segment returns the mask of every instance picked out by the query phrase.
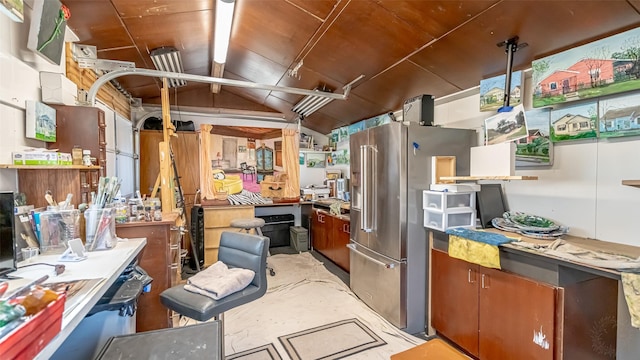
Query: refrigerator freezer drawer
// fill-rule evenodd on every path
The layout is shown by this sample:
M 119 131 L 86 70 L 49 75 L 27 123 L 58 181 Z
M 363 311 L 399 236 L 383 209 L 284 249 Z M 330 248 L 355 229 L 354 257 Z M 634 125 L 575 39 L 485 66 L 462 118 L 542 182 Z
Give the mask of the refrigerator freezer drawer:
M 364 302 L 375 311 L 398 328 L 402 329 L 407 327 L 406 310 L 406 263 L 397 261 L 380 255 L 364 247 L 352 242 L 348 246 L 350 250 L 350 286 L 353 292 Z

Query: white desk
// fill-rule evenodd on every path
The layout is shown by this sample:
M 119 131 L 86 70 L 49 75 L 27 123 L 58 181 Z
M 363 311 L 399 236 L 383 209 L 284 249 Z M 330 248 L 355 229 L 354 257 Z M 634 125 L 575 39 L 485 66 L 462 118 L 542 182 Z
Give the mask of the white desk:
M 62 321 L 62 330 L 38 355 L 35 359 L 48 359 L 65 340 L 74 329 L 78 325 L 124 270 L 140 252 L 146 244 L 146 239 L 139 238 L 120 241 L 113 250 L 89 252 L 88 259 L 80 262 L 66 262 L 62 263 L 58 261 L 60 255 L 41 255 L 35 258 L 33 263 L 65 264 L 65 272 L 58 276 L 53 276 L 53 267 L 47 266 L 34 266 L 21 269 L 11 274 L 16 276 L 23 277 L 23 279 L 10 281 L 8 293 L 23 285 L 44 275 L 51 276 L 46 282 L 58 282 L 84 279 L 103 278 L 104 280 L 90 291 L 82 296 L 78 301 L 76 306 L 69 310 L 66 306 Z

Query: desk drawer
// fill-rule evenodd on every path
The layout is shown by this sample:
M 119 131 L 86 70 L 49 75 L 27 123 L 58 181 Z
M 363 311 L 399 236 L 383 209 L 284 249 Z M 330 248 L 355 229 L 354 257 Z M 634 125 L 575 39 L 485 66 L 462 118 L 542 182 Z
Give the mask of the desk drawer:
M 254 208 L 251 206 L 235 206 L 233 207 L 209 208 L 205 208 L 204 224 L 205 228 L 220 227 L 228 227 L 233 219 L 250 218 L 254 218 Z

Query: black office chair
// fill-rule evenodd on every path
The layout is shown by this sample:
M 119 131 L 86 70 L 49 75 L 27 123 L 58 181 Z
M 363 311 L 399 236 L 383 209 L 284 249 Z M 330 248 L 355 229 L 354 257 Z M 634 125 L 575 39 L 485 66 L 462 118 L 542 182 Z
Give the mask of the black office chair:
M 175 286 L 164 291 L 160 294 L 161 303 L 170 309 L 184 316 L 200 321 L 206 321 L 214 318 L 220 321 L 219 341 L 219 349 L 220 359 L 224 359 L 224 329 L 223 312 L 250 302 L 259 298 L 265 294 L 267 289 L 266 266 L 266 260 L 269 247 L 269 238 L 256 235 L 238 232 L 222 232 L 221 237 L 218 258 L 230 268 L 246 268 L 255 272 L 255 276 L 252 282 L 244 289 L 218 300 L 202 295 L 186 291 L 183 285 Z

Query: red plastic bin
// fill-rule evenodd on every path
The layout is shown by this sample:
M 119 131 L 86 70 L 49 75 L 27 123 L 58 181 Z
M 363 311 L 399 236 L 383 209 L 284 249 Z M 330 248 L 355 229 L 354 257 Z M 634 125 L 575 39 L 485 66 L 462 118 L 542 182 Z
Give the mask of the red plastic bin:
M 56 301 L 50 303 L 47 307 L 5 336 L 0 341 L 0 359 L 5 360 L 29 360 L 35 358 L 38 353 L 61 331 L 62 319 L 66 295 L 61 294 Z

